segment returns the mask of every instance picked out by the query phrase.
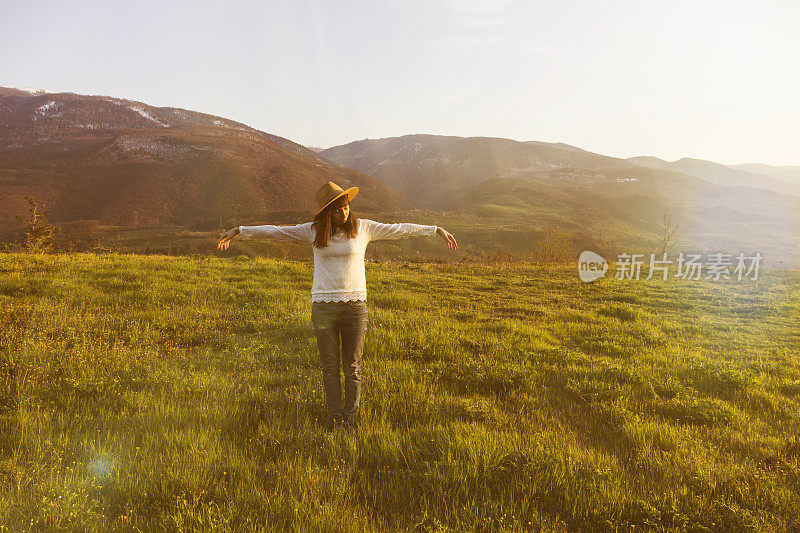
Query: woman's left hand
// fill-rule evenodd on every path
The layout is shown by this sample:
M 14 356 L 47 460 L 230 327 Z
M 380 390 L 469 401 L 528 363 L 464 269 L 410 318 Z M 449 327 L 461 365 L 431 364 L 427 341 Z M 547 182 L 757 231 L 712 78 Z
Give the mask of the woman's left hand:
M 239 230 L 238 226 L 222 234 L 218 243 L 218 250 L 226 250 L 230 244 L 230 240 L 234 238 L 235 236 L 239 234 Z
M 437 229 L 437 234 L 446 240 L 447 246 L 452 250 L 457 250 L 458 246 L 456 241 L 452 234 L 443 229 L 442 227 L 438 226 Z

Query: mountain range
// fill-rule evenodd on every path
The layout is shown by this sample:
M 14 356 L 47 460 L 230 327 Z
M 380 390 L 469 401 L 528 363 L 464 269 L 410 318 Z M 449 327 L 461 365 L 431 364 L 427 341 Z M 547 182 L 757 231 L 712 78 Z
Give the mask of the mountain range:
M 263 212 L 294 210 L 309 213 L 315 210 L 314 193 L 321 184 L 332 179 L 343 186 L 358 185 L 360 204 L 371 208 L 406 209 L 409 200 L 372 176 L 333 164 L 302 145 L 224 118 L 179 108 L 153 107 L 141 102 L 105 96 L 90 96 L 67 93 L 36 93 L 0 86 L 0 235 L 20 227 L 14 215 L 26 211 L 25 194 L 47 203 L 52 222 L 87 219 L 118 226 L 219 225 L 220 220 L 253 216 Z
M 315 209 L 313 194 L 325 180 L 359 187 L 358 210 L 375 213 L 398 212 L 419 209 L 440 213 L 440 220 L 450 220 L 465 235 L 489 241 L 501 234 L 504 249 L 524 252 L 550 228 L 571 233 L 578 244 L 612 252 L 652 248 L 667 212 L 680 227 L 684 246 L 693 246 L 695 251 L 761 252 L 780 264 L 800 264 L 800 250 L 796 236 L 800 227 L 800 167 L 775 167 L 759 164 L 729 165 L 689 158 L 669 162 L 653 157 L 614 158 L 566 144 L 484 137 L 462 137 L 422 134 L 356 141 L 331 148 L 306 147 L 287 139 L 220 117 L 173 107 L 153 107 L 140 102 L 106 96 L 91 96 L 0 87 L 0 240 L 21 226 L 12 216 L 25 210 L 25 194 L 47 201 L 54 222 L 87 219 L 123 227 L 184 226 L 202 230 L 263 219 L 274 212 L 289 212 L 291 220 L 308 220 Z
M 410 198 L 423 208 L 465 213 L 480 205 L 478 212 L 535 227 L 555 227 L 565 229 L 586 243 L 613 242 L 615 253 L 636 247 L 652 247 L 667 214 L 679 225 L 684 245 L 699 253 L 760 251 L 776 264 L 797 264 L 800 256 L 796 234 L 800 228 L 800 181 L 793 180 L 793 167 L 731 167 L 708 161 L 685 158 L 671 163 L 653 157 L 613 158 L 562 143 L 524 142 L 501 138 L 424 135 L 408 135 L 399 137 L 361 140 L 323 150 L 319 153 L 331 161 L 377 177 Z M 773 174 L 755 173 L 756 168 Z
M 743 168 L 730 167 L 709 161 L 686 158 L 670 163 L 654 157 L 636 157 L 622 159 L 601 155 L 562 143 L 548 143 L 537 141 L 521 142 L 503 138 L 426 135 L 407 135 L 400 137 L 361 140 L 323 150 L 319 153 L 331 161 L 377 177 L 414 200 L 432 207 L 438 205 L 459 188 L 476 185 L 487 178 L 521 178 L 587 185 L 630 179 L 629 173 L 641 173 L 643 168 L 669 171 L 724 186 L 746 186 L 764 189 L 783 194 L 800 195 L 800 179 L 781 178 Z M 790 176 L 792 167 L 771 167 L 776 174 L 783 172 Z M 674 176 L 659 174 L 661 178 L 675 180 Z

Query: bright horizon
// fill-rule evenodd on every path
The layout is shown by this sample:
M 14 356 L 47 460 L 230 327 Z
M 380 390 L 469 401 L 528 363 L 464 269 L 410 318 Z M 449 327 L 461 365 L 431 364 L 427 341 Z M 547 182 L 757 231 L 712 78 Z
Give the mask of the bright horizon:
M 0 57 L 0 85 L 126 98 L 159 107 L 179 107 L 225 117 L 308 146 L 328 147 L 358 140 L 417 134 L 494 137 L 564 143 L 613 157 L 654 156 L 671 162 L 687 156 L 727 164 L 760 163 L 779 166 L 800 165 L 797 125 L 800 121 L 800 70 L 791 67 L 800 48 L 800 6 L 789 1 L 732 6 L 722 2 L 677 2 L 656 6 L 638 2 L 616 2 L 610 7 L 582 1 L 556 5 L 514 2 L 444 1 L 431 4 L 414 0 L 359 4 L 231 2 L 140 2 L 135 9 L 97 1 L 20 3 L 5 6 L 0 26 L 0 47 L 11 52 Z

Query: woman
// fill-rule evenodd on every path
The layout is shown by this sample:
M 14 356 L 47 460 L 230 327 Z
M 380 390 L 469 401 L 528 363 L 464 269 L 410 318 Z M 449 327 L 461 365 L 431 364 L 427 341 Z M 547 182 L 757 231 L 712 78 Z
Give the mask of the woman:
M 286 241 L 300 241 L 312 244 L 314 256 L 314 275 L 312 289 L 312 322 L 316 335 L 323 375 L 326 403 L 335 429 L 355 427 L 360 397 L 362 351 L 368 322 L 366 299 L 365 250 L 370 241 L 385 239 L 395 239 L 416 235 L 440 235 L 452 251 L 458 248 L 453 236 L 441 227 L 407 223 L 385 224 L 366 219 L 359 219 L 350 213 L 349 203 L 358 192 L 357 186 L 344 190 L 333 182 L 328 182 L 316 192 L 316 200 L 320 208 L 312 222 L 291 226 L 240 226 L 223 234 L 218 244 L 220 250 L 227 249 L 232 238 L 239 234 L 242 238 L 263 237 Z M 339 352 L 340 335 L 345 380 L 344 407 L 341 402 L 341 390 Z

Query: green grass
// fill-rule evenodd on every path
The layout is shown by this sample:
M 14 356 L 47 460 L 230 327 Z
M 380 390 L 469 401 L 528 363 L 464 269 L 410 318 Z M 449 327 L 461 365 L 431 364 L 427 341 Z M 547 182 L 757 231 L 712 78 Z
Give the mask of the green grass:
M 470 265 L 368 265 L 369 326 L 365 349 L 361 425 L 357 433 L 329 434 L 316 343 L 310 321 L 311 265 L 266 259 L 79 254 L 48 256 L 0 254 L 0 520 L 6 530 L 207 530 L 232 531 L 304 529 L 329 531 L 446 530 L 460 531 L 531 530 L 792 531 L 800 527 L 800 272 L 762 271 L 757 281 L 603 280 L 581 284 L 573 268 Z

